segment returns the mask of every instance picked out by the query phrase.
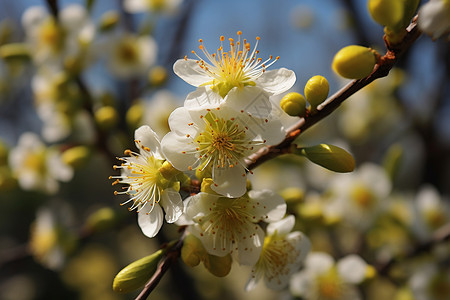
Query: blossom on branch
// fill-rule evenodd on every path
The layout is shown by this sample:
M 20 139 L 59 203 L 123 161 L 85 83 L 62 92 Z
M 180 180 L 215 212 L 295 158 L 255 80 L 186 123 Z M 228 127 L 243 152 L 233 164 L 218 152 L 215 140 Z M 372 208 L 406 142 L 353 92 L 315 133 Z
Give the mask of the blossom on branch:
M 163 219 L 163 212 L 161 206 L 165 209 L 165 218 L 168 223 L 173 223 L 181 216 L 183 206 L 179 190 L 179 182 L 172 179 L 168 180 L 161 173 L 160 168 L 163 166 L 164 158 L 161 152 L 159 139 L 154 131 L 148 126 L 142 126 L 135 131 L 135 143 L 137 148 L 139 148 L 139 153 L 132 152 L 131 150 L 124 151 L 129 157 L 118 158 L 123 162 L 120 166 L 114 166 L 114 169 L 121 169 L 121 175 L 117 176 L 110 176 L 110 179 L 116 179 L 113 184 L 121 183 L 130 185 L 125 190 L 114 194 L 126 194 L 130 196 L 129 200 L 125 201 L 122 205 L 132 202 L 129 211 L 136 209 L 138 213 L 138 222 L 144 234 L 149 237 L 154 237 L 159 231 L 162 225 Z

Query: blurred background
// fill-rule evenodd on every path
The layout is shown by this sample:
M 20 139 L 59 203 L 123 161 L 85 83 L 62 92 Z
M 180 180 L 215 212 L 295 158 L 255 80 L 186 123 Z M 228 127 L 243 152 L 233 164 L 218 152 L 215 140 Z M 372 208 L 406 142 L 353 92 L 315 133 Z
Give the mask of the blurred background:
M 194 58 L 191 49 L 199 53 L 198 40 L 203 39 L 206 48 L 213 53 L 220 45 L 219 36 L 236 38 L 238 30 L 254 46 L 258 35 L 260 57 L 281 56 L 271 69 L 285 67 L 296 72 L 297 82 L 291 90 L 302 93 L 306 82 L 314 75 L 322 75 L 330 81 L 330 93 L 334 93 L 348 82 L 332 72 L 331 65 L 334 54 L 343 47 L 352 44 L 365 45 L 384 53 L 383 28 L 370 18 L 365 1 L 351 0 L 268 0 L 224 1 L 214 0 L 150 1 L 140 10 L 125 1 L 53 1 L 53 11 L 46 1 L 0 0 L 0 46 L 15 45 L 2 50 L 0 62 L 0 299 L 134 299 L 138 292 L 123 295 L 112 292 L 112 280 L 120 269 L 135 260 L 152 253 L 163 243 L 178 237 L 177 226 L 165 224 L 157 238 L 147 239 L 137 225 L 135 213 L 120 205 L 127 196 L 115 196 L 109 175 L 118 175 L 112 168 L 125 149 L 134 149 L 133 140 L 134 129 L 148 123 L 161 137 L 168 131 L 167 116 L 195 89 L 174 74 L 172 68 L 175 61 L 186 56 Z M 392 187 L 389 198 L 402 198 L 402 211 L 415 211 L 411 206 L 425 187 L 432 190 L 444 214 L 435 227 L 439 228 L 449 221 L 447 196 L 450 192 L 450 66 L 449 43 L 422 36 L 402 58 L 387 78 L 377 81 L 350 98 L 331 116 L 302 135 L 297 143 L 307 146 L 322 143 L 338 144 L 354 155 L 358 167 L 371 162 L 385 169 Z M 306 213 L 311 198 L 324 198 L 338 175 L 298 158 L 281 157 L 256 169 L 251 181 L 255 188 L 272 188 L 290 200 L 289 191 L 297 193 L 289 207 L 299 220 L 297 226 L 311 238 L 314 250 L 326 251 L 338 257 L 345 253 L 357 252 L 371 264 L 407 251 L 431 233 L 417 233 L 414 212 L 393 223 L 374 223 L 366 247 L 352 248 L 353 242 L 337 241 L 347 246 L 337 250 L 333 240 L 322 232 L 330 230 L 327 222 Z M 152 299 L 294 299 L 288 291 L 272 292 L 262 286 L 248 294 L 243 291 L 249 270 L 235 265 L 226 278 L 216 278 L 202 267 L 190 268 L 178 263 L 170 270 L 152 295 Z M 404 271 L 392 282 L 373 283 L 362 290 L 367 299 L 383 299 L 375 287 L 382 286 L 393 295 L 409 281 Z M 400 237 L 378 237 L 395 227 Z M 370 230 L 351 235 L 361 240 Z M 54 13 L 58 14 L 59 26 L 49 19 Z M 445 266 L 448 273 L 448 258 L 444 254 Z

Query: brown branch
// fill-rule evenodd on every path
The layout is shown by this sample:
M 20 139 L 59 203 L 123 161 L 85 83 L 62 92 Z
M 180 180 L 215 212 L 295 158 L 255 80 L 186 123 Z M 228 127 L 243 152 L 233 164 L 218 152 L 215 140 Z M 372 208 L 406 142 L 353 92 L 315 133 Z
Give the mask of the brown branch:
M 180 238 L 176 244 L 171 248 L 168 251 L 159 263 L 156 271 L 146 284 L 143 289 L 140 293 L 134 300 L 145 300 L 156 287 L 164 275 L 169 269 L 173 263 L 177 260 L 181 253 L 181 250 L 186 233 L 185 228 L 182 228 L 183 232 L 182 236 Z
M 288 129 L 285 139 L 278 145 L 264 147 L 264 148 L 249 157 L 250 162 L 248 166 L 249 170 L 254 168 L 266 161 L 283 154 L 289 153 L 292 142 L 303 132 L 326 117 L 334 111 L 347 99 L 352 95 L 366 86 L 376 79 L 384 77 L 388 75 L 390 71 L 403 53 L 408 49 L 421 34 L 417 27 L 416 17 L 407 29 L 407 33 L 401 43 L 394 45 L 389 44 L 385 39 L 387 50 L 386 54 L 380 58 L 374 68 L 373 72 L 368 76 L 362 79 L 354 80 L 330 97 L 317 107 L 317 111 L 313 114 L 308 114 L 292 127 Z
M 449 223 L 436 230 L 433 234 L 430 240 L 418 245 L 413 249 L 411 251 L 400 257 L 393 257 L 387 261 L 377 266 L 377 270 L 378 274 L 386 276 L 389 275 L 389 272 L 394 265 L 409 258 L 413 258 L 423 253 L 427 252 L 437 245 L 450 240 L 450 223 Z

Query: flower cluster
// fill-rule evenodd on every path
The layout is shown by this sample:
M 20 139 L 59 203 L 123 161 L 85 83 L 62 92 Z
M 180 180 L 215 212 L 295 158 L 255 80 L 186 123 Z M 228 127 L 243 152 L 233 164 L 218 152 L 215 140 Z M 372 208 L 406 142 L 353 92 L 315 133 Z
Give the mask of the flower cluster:
M 139 214 L 138 222 L 145 235 L 152 237 L 158 233 L 163 221 L 162 205 L 168 224 L 177 221 L 177 225 L 189 225 L 187 231 L 201 241 L 202 246 L 209 255 L 220 257 L 231 255 L 239 264 L 253 266 L 252 275 L 246 289 L 251 289 L 262 276 L 269 287 L 278 288 L 286 286 L 290 275 L 299 268 L 309 249 L 309 241 L 300 231 L 290 233 L 294 225 L 294 216 L 285 217 L 287 207 L 283 198 L 269 190 L 249 190 L 247 174 L 252 172 L 248 167 L 248 157 L 263 147 L 280 143 L 287 135 L 282 121 L 273 113 L 274 105 L 270 98 L 291 88 L 295 81 L 295 74 L 288 69 L 267 70 L 278 58 L 261 59 L 257 47 L 259 36 L 253 49 L 247 39 L 242 39 L 240 30 L 237 40 L 229 39 L 230 50 L 226 51 L 223 44 L 225 37 L 220 38 L 221 45 L 215 53 L 208 52 L 200 39 L 200 48 L 205 58 L 193 51 L 197 59 L 180 59 L 174 65 L 174 72 L 197 89 L 188 95 L 183 106 L 175 109 L 168 118 L 170 130 L 160 141 L 155 132 L 145 125 L 135 131 L 135 143 L 140 152 L 124 151 L 129 157 L 118 158 L 123 164 L 114 167 L 121 170 L 121 176 L 111 176 L 115 183 L 127 184 L 128 188 L 115 194 L 127 194 L 131 197 L 124 204 L 131 202 L 130 210 L 136 209 Z M 201 192 L 185 199 L 183 205 L 179 192 L 185 182 L 186 174 L 195 175 L 201 183 Z M 264 223 L 268 223 L 267 236 L 264 232 Z M 187 239 L 186 245 L 196 239 Z

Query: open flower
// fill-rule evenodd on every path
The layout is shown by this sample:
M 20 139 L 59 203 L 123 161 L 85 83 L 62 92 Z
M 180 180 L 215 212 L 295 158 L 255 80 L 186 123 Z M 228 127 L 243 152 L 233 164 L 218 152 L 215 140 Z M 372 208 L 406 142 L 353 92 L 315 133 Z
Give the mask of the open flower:
M 446 0 L 430 0 L 421 7 L 419 11 L 418 20 L 418 25 L 421 30 L 432 37 L 433 39 L 437 39 L 443 36 L 449 39 L 450 37 L 450 1 Z
M 142 126 L 135 131 L 135 143 L 141 153 L 136 153 L 129 150 L 124 151 L 129 157 L 118 158 L 124 162 L 119 166 L 114 166 L 114 169 L 121 169 L 121 176 L 110 176 L 110 179 L 116 179 L 113 184 L 121 183 L 130 185 L 125 191 L 119 192 L 116 191 L 115 194 L 126 194 L 130 195 L 130 199 L 121 204 L 133 203 L 129 210 L 137 209 L 138 214 L 138 222 L 144 234 L 149 237 L 154 237 L 159 231 L 162 225 L 163 219 L 162 205 L 166 214 L 165 218 L 168 223 L 172 223 L 176 221 L 182 213 L 183 206 L 180 194 L 178 193 L 179 187 L 179 181 L 168 180 L 161 174 L 160 169 L 163 165 L 164 159 L 160 151 L 160 142 L 155 132 L 148 126 Z
M 25 190 L 43 191 L 49 194 L 54 194 L 58 191 L 59 187 L 58 181 L 66 182 L 71 180 L 73 176 L 73 170 L 62 161 L 60 152 L 53 148 L 47 148 L 45 144 L 41 141 L 37 135 L 33 133 L 27 132 L 20 136 L 17 146 L 11 150 L 9 157 L 9 164 L 15 177 L 17 178 L 20 186 Z
M 151 12 L 159 13 L 172 14 L 176 12 L 182 1 L 183 0 L 124 0 L 123 6 L 126 11 L 130 13 Z
M 237 254 L 237 260 L 240 264 L 249 265 L 254 265 L 257 261 L 263 247 L 264 237 L 264 232 L 257 223 L 261 221 L 270 222 L 279 220 L 285 215 L 286 209 L 286 205 L 282 197 L 269 190 L 264 190 L 258 191 L 252 190 L 243 196 L 236 198 L 230 198 L 203 192 L 188 198 L 185 203 L 186 207 L 185 211 L 186 217 L 195 223 L 189 227 L 189 231 L 202 241 L 203 245 L 209 254 L 220 256 L 224 256 L 230 253 Z
M 290 290 L 292 294 L 306 300 L 313 300 L 317 299 L 330 300 L 346 300 L 348 299 L 357 300 L 362 298 L 355 286 L 363 281 L 368 273 L 368 271 L 371 267 L 364 262 L 358 255 L 349 255 L 343 258 L 336 263 L 332 257 L 326 253 L 316 252 L 308 255 L 305 261 L 305 268 L 301 271 L 293 275 L 290 282 Z
M 309 239 L 300 232 L 290 232 L 294 226 L 295 222 L 295 217 L 291 215 L 281 220 L 269 224 L 267 228 L 267 235 L 264 240 L 263 248 L 258 261 L 252 269 L 251 274 L 246 286 L 246 290 L 248 291 L 254 288 L 259 280 L 263 277 L 267 287 L 277 290 L 282 289 L 288 285 L 290 277 L 293 273 L 298 271 L 309 250 L 311 245 Z
M 174 72 L 189 84 L 200 88 L 196 91 L 188 95 L 185 104 L 187 108 L 194 109 L 198 104 L 203 105 L 208 104 L 215 106 L 220 103 L 225 102 L 239 110 L 244 109 L 249 112 L 248 106 L 256 105 L 255 99 L 259 99 L 257 106 L 262 104 L 267 107 L 271 107 L 268 96 L 281 93 L 292 87 L 296 79 L 294 72 L 283 68 L 275 70 L 265 71 L 280 58 L 271 56 L 265 60 L 257 57 L 259 53 L 257 49 L 259 37 L 256 38 L 256 44 L 252 51 L 249 41 L 245 39 L 241 41 L 242 31 L 238 31 L 238 41 L 230 38 L 230 51 L 225 51 L 223 45 L 224 37 L 220 36 L 221 44 L 216 53 L 209 53 L 203 45 L 203 40 L 199 40 L 200 48 L 205 56 L 205 60 L 192 50 L 199 60 L 185 58 L 177 61 L 174 65 Z M 211 88 L 214 93 L 205 94 L 206 88 Z M 260 117 L 266 117 L 269 112 Z M 260 97 L 261 93 L 266 97 Z
M 256 119 L 242 111 L 237 112 L 227 107 L 205 110 L 203 115 L 190 114 L 186 108 L 182 107 L 175 110 L 168 119 L 171 130 L 162 140 L 162 149 L 168 161 L 177 169 L 183 171 L 197 169 L 208 174 L 210 171 L 215 184 L 211 187 L 215 192 L 232 197 L 238 197 L 244 194 L 246 190 L 246 163 L 245 158 L 263 146 L 279 143 L 285 136 L 280 122 Z

